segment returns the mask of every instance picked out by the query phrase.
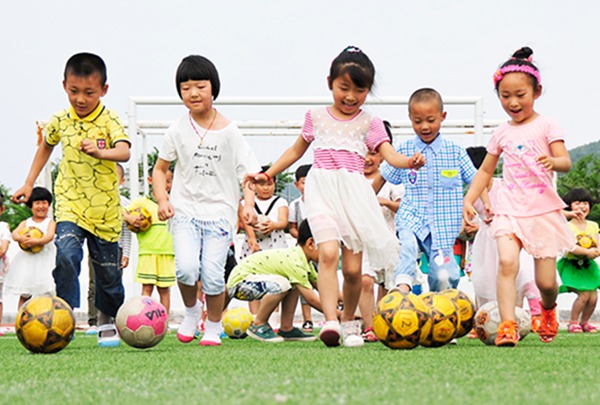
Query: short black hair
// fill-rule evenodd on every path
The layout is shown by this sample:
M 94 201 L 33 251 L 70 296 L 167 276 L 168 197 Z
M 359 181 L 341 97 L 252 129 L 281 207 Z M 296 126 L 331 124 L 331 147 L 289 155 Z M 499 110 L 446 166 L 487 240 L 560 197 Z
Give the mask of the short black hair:
M 64 79 L 66 80 L 68 75 L 71 74 L 80 77 L 87 77 L 96 73 L 99 74 L 101 86 L 105 86 L 107 79 L 107 71 L 106 66 L 102 58 L 95 54 L 83 52 L 85 53 L 79 53 L 72 56 L 67 61 L 64 72 Z
M 571 211 L 571 204 L 576 201 L 581 202 L 588 202 L 590 206 L 590 212 L 592 207 L 595 202 L 592 197 L 590 193 L 586 190 L 582 188 L 573 188 L 563 197 L 563 201 L 568 205 L 567 210 Z
M 53 198 L 51 192 L 47 189 L 43 187 L 34 187 L 32 191 L 31 195 L 26 203 L 26 206 L 31 209 L 34 201 L 47 201 L 51 205 Z
M 307 164 L 299 166 L 296 170 L 295 175 L 296 182 L 297 181 L 298 181 L 302 178 L 303 178 L 307 177 L 308 173 L 310 170 L 312 166 L 312 164 Z
M 206 80 L 210 81 L 211 85 L 213 99 L 216 100 L 220 91 L 220 81 L 217 69 L 211 61 L 205 57 L 198 55 L 189 55 L 182 60 L 177 69 L 176 74 L 176 89 L 181 99 L 181 91 L 180 87 L 181 83 L 191 80 Z
M 303 246 L 307 243 L 308 239 L 312 238 L 313 236 L 307 219 L 304 219 L 300 224 L 298 228 L 298 245 Z
M 445 111 L 442 98 L 439 92 L 432 88 L 422 88 L 413 92 L 409 99 L 408 108 L 410 114 L 410 109 L 413 103 L 422 102 L 429 102 L 435 100 L 438 104 L 441 112 Z
M 487 154 L 487 150 L 486 147 L 482 146 L 476 146 L 472 147 L 467 147 L 466 151 L 473 164 L 476 169 L 479 169 L 482 164 L 484 159 Z

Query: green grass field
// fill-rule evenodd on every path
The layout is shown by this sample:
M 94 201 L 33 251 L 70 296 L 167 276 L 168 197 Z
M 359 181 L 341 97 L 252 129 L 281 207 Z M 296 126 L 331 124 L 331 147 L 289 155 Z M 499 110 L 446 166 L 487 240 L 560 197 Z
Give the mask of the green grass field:
M 0 336 L 0 402 L 8 404 L 122 403 L 175 404 L 273 404 L 278 403 L 301 404 L 365 404 L 369 403 L 452 404 L 464 403 L 481 404 L 496 403 L 505 404 L 596 404 L 600 402 L 600 335 L 570 335 L 562 331 L 553 343 L 544 344 L 531 334 L 515 348 L 487 347 L 477 340 L 460 339 L 458 345 L 432 349 L 420 347 L 410 351 L 393 351 L 379 343 L 368 344 L 361 348 L 327 348 L 320 342 L 267 344 L 250 339 L 238 340 L 224 339 L 222 348 L 200 348 L 197 340 L 187 345 L 178 342 L 173 332 L 154 348 L 143 351 L 124 345 L 114 349 L 102 349 L 96 346 L 96 338 L 79 333 L 74 341 L 63 351 L 50 355 L 31 354 L 21 346 L 15 335 Z

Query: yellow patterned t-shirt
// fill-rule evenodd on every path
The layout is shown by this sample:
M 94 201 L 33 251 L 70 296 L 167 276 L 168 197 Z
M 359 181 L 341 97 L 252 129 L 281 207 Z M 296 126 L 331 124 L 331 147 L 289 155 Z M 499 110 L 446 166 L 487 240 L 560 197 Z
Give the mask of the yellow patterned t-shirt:
M 70 221 L 102 239 L 112 242 L 118 241 L 122 226 L 122 215 L 115 162 L 97 159 L 86 154 L 80 150 L 81 139 L 92 139 L 100 149 L 113 149 L 116 143 L 122 141 L 129 142 L 118 116 L 99 103 L 96 109 L 85 118 L 79 118 L 73 108 L 64 110 L 53 116 L 45 128 L 45 140 L 48 145 L 55 146 L 60 142 L 62 147 L 62 156 L 54 189 L 56 202 L 55 215 L 57 222 Z

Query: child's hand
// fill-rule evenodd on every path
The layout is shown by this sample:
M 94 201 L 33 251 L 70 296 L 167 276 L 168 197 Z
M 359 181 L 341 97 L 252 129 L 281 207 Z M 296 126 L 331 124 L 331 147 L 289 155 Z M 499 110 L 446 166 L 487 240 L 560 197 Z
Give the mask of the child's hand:
M 259 231 L 262 232 L 265 236 L 270 234 L 271 233 L 275 230 L 275 224 L 267 217 L 261 222 L 254 225 L 254 228 Z
M 419 152 L 414 153 L 409 159 L 409 167 L 413 169 L 417 170 L 424 166 L 426 162 L 425 157 Z
M 83 139 L 80 144 L 80 150 L 87 154 L 88 155 L 98 159 L 101 159 L 101 155 L 102 151 L 99 149 L 94 141 L 89 139 Z
M 495 215 L 495 214 L 492 208 L 489 204 L 484 204 L 485 211 L 486 213 L 486 217 L 483 219 L 484 223 L 489 224 L 492 222 Z
M 252 226 L 257 220 L 257 216 L 255 211 L 254 208 L 246 205 L 244 205 L 242 209 L 242 217 L 245 223 Z
M 550 156 L 544 155 L 540 155 L 535 158 L 536 162 L 542 166 L 548 171 L 554 170 L 554 164 L 555 166 L 554 158 Z
M 125 269 L 129 264 L 129 257 L 125 256 L 123 256 L 121 260 L 120 268 L 123 269 Z
M 476 226 L 476 222 L 475 219 L 477 215 L 475 210 L 472 204 L 465 202 L 464 201 L 463 208 L 463 216 L 464 226 L 465 228 L 469 227 L 472 228 Z
M 172 205 L 168 200 L 166 200 L 158 202 L 158 216 L 159 220 L 164 221 L 174 216 L 174 209 Z
M 600 256 L 600 250 L 597 248 L 589 248 L 591 249 L 587 249 L 585 256 L 589 257 L 588 258 L 593 260 L 599 256 Z
M 248 246 L 250 249 L 252 253 L 254 253 L 260 251 L 260 246 L 256 238 L 257 237 L 253 237 L 249 236 L 248 239 Z
M 14 193 L 11 199 L 12 202 L 18 204 L 28 201 L 31 195 L 33 187 L 28 185 L 24 185 Z

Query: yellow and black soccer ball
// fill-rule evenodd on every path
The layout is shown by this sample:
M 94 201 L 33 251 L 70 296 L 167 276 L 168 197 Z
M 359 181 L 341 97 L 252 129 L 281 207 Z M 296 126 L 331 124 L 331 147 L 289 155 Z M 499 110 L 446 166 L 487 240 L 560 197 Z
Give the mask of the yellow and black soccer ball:
M 375 334 L 382 343 L 388 347 L 394 349 L 411 349 L 417 346 L 421 338 L 425 334 L 429 334 L 431 327 L 431 322 L 428 309 L 419 296 L 411 293 L 407 294 L 396 290 L 394 290 L 381 299 L 378 305 L 376 313 L 373 320 L 373 330 Z
M 68 304 L 60 298 L 49 296 L 38 296 L 27 301 L 21 308 L 17 316 L 15 326 L 17 337 L 21 344 L 28 350 L 34 353 L 55 353 L 65 348 L 71 341 L 75 332 L 75 318 L 72 310 Z
M 459 319 L 459 326 L 456 338 L 462 337 L 468 334 L 474 326 L 474 319 L 476 311 L 474 303 L 466 293 L 457 289 L 448 289 L 441 291 L 441 293 L 451 298 L 458 307 Z
M 430 333 L 421 339 L 420 344 L 427 347 L 438 347 L 443 346 L 450 342 L 458 334 L 459 320 L 459 309 L 452 299 L 446 295 L 440 293 L 429 292 L 420 296 L 424 302 L 429 308 L 432 324 Z

